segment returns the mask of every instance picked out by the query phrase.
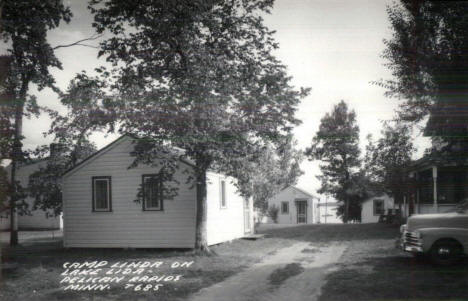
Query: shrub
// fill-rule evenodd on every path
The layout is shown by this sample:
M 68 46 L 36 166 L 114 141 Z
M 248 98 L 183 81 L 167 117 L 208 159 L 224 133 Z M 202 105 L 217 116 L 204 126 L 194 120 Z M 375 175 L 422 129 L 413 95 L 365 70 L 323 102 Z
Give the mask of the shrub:
M 268 216 L 275 222 L 273 223 L 278 223 L 278 216 L 279 208 L 275 205 L 271 205 L 268 209 Z

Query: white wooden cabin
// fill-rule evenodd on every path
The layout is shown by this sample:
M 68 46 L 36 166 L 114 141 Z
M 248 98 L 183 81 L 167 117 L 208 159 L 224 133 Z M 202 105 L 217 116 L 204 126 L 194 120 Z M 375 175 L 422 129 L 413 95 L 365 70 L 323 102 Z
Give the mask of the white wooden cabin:
M 29 215 L 18 215 L 17 221 L 19 230 L 53 230 L 60 229 L 62 223 L 61 216 L 54 217 L 51 211 L 47 212 L 40 209 L 36 210 L 32 210 L 35 200 L 29 196 L 25 199 L 31 214 Z M 21 185 L 26 191 L 29 183 L 29 176 L 47 163 L 44 159 L 33 163 L 20 166 L 17 171 L 16 176 Z M 10 230 L 10 222 L 9 211 L 5 211 L 0 214 L 0 230 Z M 7 167 L 7 172 L 10 173 L 10 167 Z
M 309 193 L 294 186 L 288 186 L 268 201 L 268 206 L 270 207 L 274 205 L 279 208 L 278 215 L 278 224 L 311 224 L 315 222 L 314 215 L 314 202 L 319 199 Z M 266 222 L 271 223 L 275 223 L 269 216 Z
M 119 248 L 193 248 L 195 243 L 196 223 L 196 188 L 186 181 L 187 175 L 184 170 L 192 168 L 191 162 L 180 160 L 180 167 L 173 177 L 179 181 L 178 194 L 172 199 L 165 199 L 154 184 L 160 182 L 151 180 L 157 179 L 158 168 L 140 165 L 135 168 L 127 169 L 134 159 L 130 154 L 134 147 L 132 138 L 124 135 L 99 151 L 68 172 L 63 177 L 64 247 Z M 207 173 L 207 242 L 211 245 L 240 238 L 253 232 L 253 203 L 249 200 L 244 200 L 235 190 L 234 179 L 212 172 Z M 145 199 L 141 202 L 135 202 L 138 190 L 144 180 L 147 192 L 143 193 Z
M 394 199 L 386 194 L 382 194 L 377 196 L 371 197 L 362 202 L 361 213 L 361 223 L 378 223 L 380 215 L 387 213 L 388 209 L 394 209 Z

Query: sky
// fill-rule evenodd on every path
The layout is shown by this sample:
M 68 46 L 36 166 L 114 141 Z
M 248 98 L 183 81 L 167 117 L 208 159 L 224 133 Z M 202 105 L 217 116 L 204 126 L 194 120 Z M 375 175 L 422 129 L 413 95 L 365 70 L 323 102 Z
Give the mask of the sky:
M 355 110 L 360 131 L 361 148 L 364 148 L 366 135 L 371 134 L 378 139 L 381 128 L 381 121 L 391 119 L 398 104 L 397 100 L 384 97 L 384 89 L 370 82 L 391 78 L 391 72 L 384 66 L 385 62 L 381 57 L 384 47 L 383 39 L 391 38 L 391 29 L 387 18 L 386 7 L 391 1 L 379 0 L 276 0 L 271 14 L 265 16 L 265 24 L 271 29 L 276 31 L 275 38 L 279 45 L 276 55 L 287 67 L 294 86 L 312 88 L 311 93 L 300 104 L 296 115 L 303 123 L 293 131 L 300 150 L 310 146 L 314 134 L 318 129 L 321 118 L 341 100 L 346 101 L 351 109 Z M 101 59 L 97 59 L 98 49 L 76 46 L 56 50 L 56 54 L 63 64 L 63 70 L 52 70 L 58 85 L 64 91 L 75 74 L 83 70 L 90 72 L 95 68 L 106 63 Z M 57 29 L 50 32 L 48 38 L 52 46 L 67 44 L 91 36 L 94 32 L 91 26 L 92 17 L 86 8 L 86 0 L 63 1 L 71 7 L 74 16 L 70 24 L 63 24 Z M 50 120 L 43 116 L 38 119 L 26 119 L 24 123 L 25 148 L 33 148 L 39 145 L 50 143 L 52 138 L 41 135 L 50 127 Z M 319 162 L 304 160 L 301 167 L 305 173 L 299 180 L 297 186 L 313 194 L 321 186 L 316 177 L 319 173 Z M 35 87 L 31 87 L 30 93 L 36 95 L 40 105 L 45 105 L 65 113 L 65 109 L 60 105 L 56 94 L 49 89 L 38 91 Z M 91 137 L 100 149 L 115 139 L 117 135 L 106 135 L 98 132 Z M 418 151 L 415 157 L 421 156 L 424 148 L 428 146 L 428 139 L 415 132 L 415 141 Z M 0 49 L 0 54 L 5 48 L 4 44 Z

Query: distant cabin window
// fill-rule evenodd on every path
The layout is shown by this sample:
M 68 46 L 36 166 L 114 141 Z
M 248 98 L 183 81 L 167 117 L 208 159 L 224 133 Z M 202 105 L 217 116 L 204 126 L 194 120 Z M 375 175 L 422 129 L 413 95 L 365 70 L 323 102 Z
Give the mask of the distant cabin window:
M 104 176 L 102 177 L 93 177 L 92 180 L 93 202 L 93 211 L 102 212 L 107 212 L 111 211 L 111 177 Z
M 374 215 L 380 215 L 384 214 L 384 201 L 380 199 L 376 199 L 373 201 L 374 209 Z
M 151 175 L 143 175 L 143 210 L 163 210 L 163 193 L 162 180 L 161 176 L 157 174 Z
M 226 208 L 226 183 L 223 179 L 221 182 L 221 205 L 220 203 L 221 208 Z
M 289 203 L 287 202 L 282 202 L 281 205 L 281 213 L 284 214 L 288 214 L 289 212 Z

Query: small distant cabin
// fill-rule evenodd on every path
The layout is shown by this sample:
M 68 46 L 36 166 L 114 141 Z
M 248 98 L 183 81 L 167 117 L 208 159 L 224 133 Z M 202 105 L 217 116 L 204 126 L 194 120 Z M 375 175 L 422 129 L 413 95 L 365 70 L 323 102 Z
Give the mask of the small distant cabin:
M 314 202 L 318 200 L 318 198 L 303 190 L 294 186 L 288 186 L 268 201 L 268 207 L 275 206 L 279 209 L 278 214 L 278 224 L 310 224 L 314 223 Z M 269 223 L 275 223 L 269 216 L 266 222 Z
M 187 181 L 187 172 L 194 168 L 192 163 L 181 158 L 178 163 L 179 167 L 173 177 L 178 181 L 178 194 L 174 197 L 167 197 L 161 188 L 163 184 L 159 167 L 143 165 L 128 169 L 135 158 L 130 155 L 134 148 L 134 138 L 124 135 L 99 151 L 62 176 L 63 189 L 64 247 L 97 248 L 193 248 L 195 244 L 197 203 L 196 202 L 196 187 Z M 250 199 L 245 199 L 237 192 L 234 179 L 211 171 L 207 175 L 207 234 L 208 246 L 239 238 L 253 233 L 253 205 Z M 143 196 L 139 202 L 135 201 L 140 190 Z
M 393 198 L 384 193 L 379 195 L 370 197 L 363 201 L 361 205 L 361 223 L 377 223 L 381 218 L 381 216 L 385 215 L 391 212 L 393 213 L 395 209 L 394 202 Z
M 61 228 L 62 222 L 61 216 L 54 216 L 52 211 L 45 211 L 40 209 L 32 210 L 35 201 L 32 197 L 28 196 L 25 200 L 30 211 L 30 215 L 18 215 L 17 221 L 19 230 L 56 230 Z M 20 166 L 17 170 L 16 177 L 22 187 L 27 193 L 27 189 L 29 182 L 29 176 L 47 164 L 47 160 L 38 160 L 38 161 Z M 0 213 L 0 230 L 10 230 L 10 214 L 9 209 Z M 6 169 L 9 175 L 10 173 L 10 169 L 9 165 Z

